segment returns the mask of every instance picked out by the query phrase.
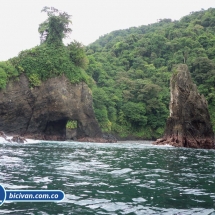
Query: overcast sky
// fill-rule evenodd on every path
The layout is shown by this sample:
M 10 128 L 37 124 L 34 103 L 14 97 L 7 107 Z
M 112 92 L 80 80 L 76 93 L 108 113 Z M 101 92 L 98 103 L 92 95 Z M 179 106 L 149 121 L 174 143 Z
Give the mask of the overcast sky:
M 207 9 L 211 7 L 215 8 L 215 0 L 133 0 L 0 0 L 0 61 L 8 59 L 17 55 L 20 51 L 34 47 L 40 43 L 38 31 L 38 25 L 47 18 L 45 13 L 41 13 L 42 8 L 45 6 L 52 6 L 58 9 L 66 12 L 72 16 L 72 29 L 73 31 L 68 42 L 75 40 L 87 45 L 93 42 L 101 36 L 114 30 L 123 29 L 135 26 L 145 25 L 156 22 L 158 19 L 169 18 L 173 20 L 177 20 L 193 11 L 198 11 L 202 9 Z

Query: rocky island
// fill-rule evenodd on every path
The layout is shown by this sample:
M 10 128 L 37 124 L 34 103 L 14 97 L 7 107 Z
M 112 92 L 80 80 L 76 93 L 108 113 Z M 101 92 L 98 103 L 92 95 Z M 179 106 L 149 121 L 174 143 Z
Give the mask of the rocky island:
M 178 147 L 201 148 L 210 149 L 214 149 L 214 134 L 212 129 L 212 125 L 210 119 L 207 102 L 203 95 L 199 95 L 196 85 L 192 81 L 190 73 L 186 64 L 180 64 L 175 71 L 171 79 L 170 83 L 170 87 L 171 97 L 169 109 L 170 109 L 170 115 L 166 123 L 166 127 L 163 138 L 155 140 L 154 144 L 160 145 L 169 144 Z
M 44 7 L 42 11 L 47 13 L 48 19 L 41 23 L 38 30 L 40 34 L 41 44 L 31 49 L 20 52 L 18 56 L 10 59 L 5 62 L 0 62 L 0 130 L 3 138 L 5 138 L 5 134 L 14 136 L 19 142 L 25 141 L 21 136 L 25 138 L 29 138 L 47 140 L 66 140 L 66 123 L 71 120 L 77 122 L 76 134 L 75 139 L 81 141 L 112 142 L 108 138 L 104 138 L 95 116 L 92 101 L 92 94 L 88 85 L 90 77 L 86 74 L 87 60 L 83 46 L 79 43 L 75 41 L 66 46 L 63 44 L 63 40 L 71 30 L 69 27 L 71 16 L 64 12 L 59 11 L 55 8 Z
M 9 82 L 5 90 L 0 90 L 0 130 L 4 131 L 7 134 L 19 134 L 19 135 L 35 139 L 62 140 L 66 140 L 66 125 L 68 120 L 77 120 L 77 139 L 86 137 L 95 138 L 102 138 L 102 133 L 96 120 L 95 117 L 92 106 L 92 96 L 88 87 L 83 81 L 77 84 L 71 84 L 68 79 L 64 76 L 49 79 L 41 84 L 41 86 L 30 89 L 28 79 L 23 73 L 17 81 Z

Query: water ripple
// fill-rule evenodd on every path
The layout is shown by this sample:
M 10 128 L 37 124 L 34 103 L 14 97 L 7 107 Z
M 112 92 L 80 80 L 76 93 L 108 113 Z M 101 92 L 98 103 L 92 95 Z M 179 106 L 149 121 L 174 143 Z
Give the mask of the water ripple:
M 51 142 L 45 141 L 34 144 L 19 144 L 0 142 L 0 149 L 1 153 L 0 160 L 0 183 L 7 189 L 57 189 L 65 191 L 65 198 L 62 202 L 56 203 L 6 203 L 1 206 L 0 214 L 83 214 L 142 214 L 211 214 L 215 213 L 215 150 L 200 150 L 176 148 L 168 146 L 158 146 L 152 145 L 150 141 L 130 142 L 121 142 L 112 144 L 94 143 L 60 142 Z

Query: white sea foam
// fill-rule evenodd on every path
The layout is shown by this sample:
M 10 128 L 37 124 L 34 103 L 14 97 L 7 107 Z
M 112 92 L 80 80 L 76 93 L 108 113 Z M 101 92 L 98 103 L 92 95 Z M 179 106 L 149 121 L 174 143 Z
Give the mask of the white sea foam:
M 24 143 L 20 143 L 14 142 L 12 140 L 13 136 L 6 136 L 6 138 L 0 137 L 0 143 L 7 144 L 8 143 L 9 144 L 11 143 L 15 144 L 13 143 L 22 144 L 34 144 L 42 142 L 40 141 L 42 140 L 27 139 L 26 140 Z
M 7 141 L 2 137 L 0 137 L 0 143 L 8 143 L 8 141 Z
M 41 140 L 27 139 L 25 140 L 28 141 L 24 143 L 31 144 L 40 143 L 41 141 Z

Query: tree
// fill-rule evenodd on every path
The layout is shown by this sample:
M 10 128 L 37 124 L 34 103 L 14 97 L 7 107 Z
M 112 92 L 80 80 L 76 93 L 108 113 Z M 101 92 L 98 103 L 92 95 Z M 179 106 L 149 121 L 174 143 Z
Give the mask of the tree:
M 6 87 L 7 81 L 7 75 L 5 71 L 1 68 L 0 69 L 0 89 L 2 89 Z
M 42 44 L 43 42 L 52 43 L 62 43 L 62 39 L 67 37 L 70 32 L 71 34 L 72 29 L 68 25 L 72 23 L 70 19 L 71 17 L 72 16 L 66 13 L 67 12 L 62 12 L 57 9 L 53 7 L 47 7 L 47 6 L 43 8 L 41 12 L 46 12 L 48 16 L 48 19 L 44 21 L 44 22 L 40 24 L 38 30 L 40 34 L 40 39 Z
M 74 41 L 70 43 L 67 47 L 69 51 L 71 61 L 77 66 L 78 66 L 84 69 L 88 69 L 87 68 L 89 61 L 86 55 L 84 47 L 82 44 L 76 41 Z
M 144 104 L 140 103 L 128 102 L 122 106 L 122 111 L 124 112 L 125 116 L 126 119 L 135 127 L 141 126 L 145 126 L 147 123 L 147 116 L 145 116 L 146 112 L 146 110 Z

